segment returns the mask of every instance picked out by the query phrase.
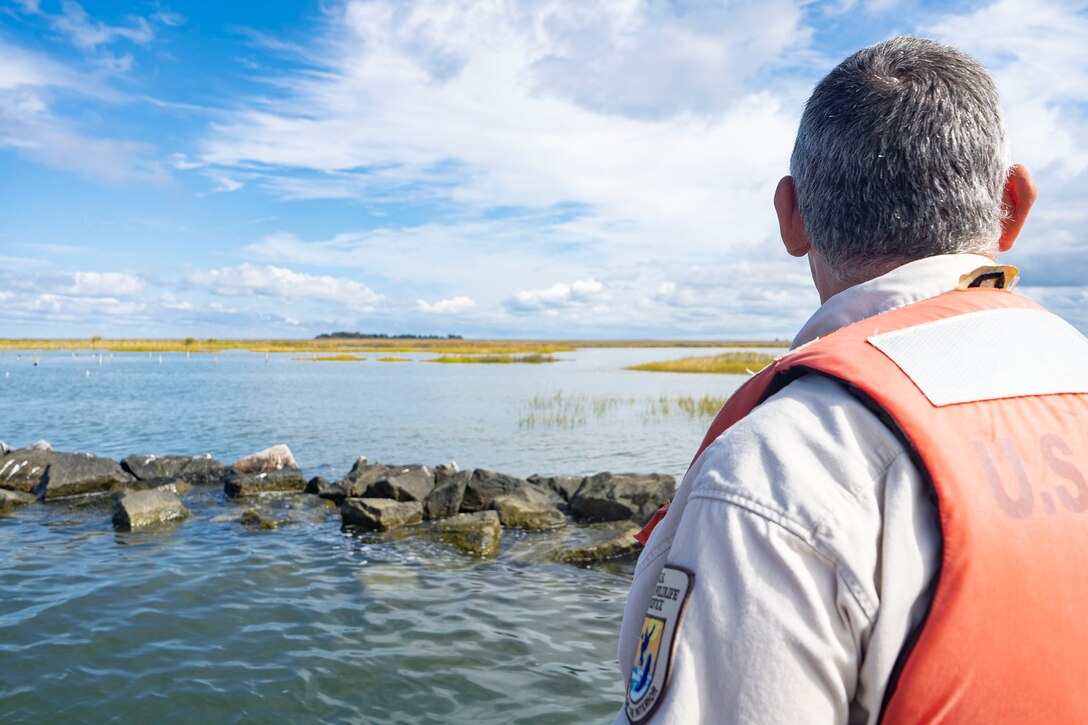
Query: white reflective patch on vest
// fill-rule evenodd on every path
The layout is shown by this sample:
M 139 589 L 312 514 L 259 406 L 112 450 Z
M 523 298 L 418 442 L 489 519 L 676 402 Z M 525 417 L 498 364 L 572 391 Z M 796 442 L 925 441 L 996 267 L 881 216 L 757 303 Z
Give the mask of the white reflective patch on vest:
M 1067 393 L 1088 393 L 1088 340 L 1067 322 L 1047 311 L 1031 309 L 1003 309 L 968 313 L 870 337 L 868 341 L 895 362 L 935 406 L 1022 396 Z

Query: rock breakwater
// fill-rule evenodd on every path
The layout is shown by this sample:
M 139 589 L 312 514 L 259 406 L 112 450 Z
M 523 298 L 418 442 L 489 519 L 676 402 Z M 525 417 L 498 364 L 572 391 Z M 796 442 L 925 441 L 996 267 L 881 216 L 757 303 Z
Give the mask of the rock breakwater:
M 187 517 L 202 515 L 198 507 L 183 505 L 181 499 L 197 488 L 248 506 L 238 519 L 244 526 L 272 531 L 282 523 L 262 514 L 260 502 L 292 496 L 314 496 L 314 506 L 338 507 L 342 529 L 357 532 L 395 532 L 395 537 L 423 535 L 472 557 L 489 558 L 498 555 L 504 530 L 542 531 L 573 525 L 601 524 L 597 541 L 551 552 L 551 560 L 579 564 L 634 555 L 641 548 L 630 536 L 674 493 L 675 481 L 670 475 L 602 472 L 590 475 L 531 476 L 525 479 L 484 468 L 460 470 L 456 463 L 391 465 L 359 458 L 343 479 L 305 478 L 289 448 L 281 444 L 250 455 L 228 465 L 209 455 L 131 455 L 119 461 L 86 453 L 56 452 L 43 440 L 23 448 L 0 447 L 0 512 L 36 504 L 49 506 L 72 498 L 112 497 L 114 527 L 125 531 L 166 525 L 181 526 Z

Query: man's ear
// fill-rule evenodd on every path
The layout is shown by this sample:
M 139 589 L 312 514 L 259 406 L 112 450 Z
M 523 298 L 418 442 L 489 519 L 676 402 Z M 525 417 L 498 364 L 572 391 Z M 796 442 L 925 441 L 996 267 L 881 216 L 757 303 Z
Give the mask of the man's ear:
M 1038 195 L 1037 188 L 1027 168 L 1016 163 L 1010 168 L 1003 192 L 1003 204 L 1006 216 L 1002 224 L 1002 231 L 999 241 L 999 251 L 1004 252 L 1012 248 L 1026 221 L 1028 215 Z
M 811 246 L 808 236 L 800 217 L 795 185 L 791 176 L 785 176 L 778 183 L 774 197 L 774 205 L 779 221 L 781 237 L 786 250 L 791 255 L 797 257 L 805 256 L 810 250 Z

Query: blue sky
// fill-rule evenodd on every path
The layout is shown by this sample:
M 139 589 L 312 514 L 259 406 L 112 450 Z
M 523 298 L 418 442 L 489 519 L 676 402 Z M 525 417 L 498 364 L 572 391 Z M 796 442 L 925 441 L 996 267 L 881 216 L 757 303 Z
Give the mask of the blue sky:
M 1084 230 L 1088 217 L 1088 5 L 1078 1 L 936 3 L 883 0 L 712 2 L 673 0 L 382 0 L 246 3 L 0 2 L 0 3 L 0 337 L 305 337 L 335 329 L 496 337 L 789 338 L 818 305 L 804 261 L 787 258 L 778 240 L 770 198 L 787 162 L 800 110 L 812 85 L 850 51 L 893 35 L 911 32 L 951 42 L 987 64 L 1002 90 L 1016 160 L 1029 165 L 1040 187 L 1040 202 L 1009 261 L 1022 267 L 1022 290 L 1088 331 L 1088 260 Z

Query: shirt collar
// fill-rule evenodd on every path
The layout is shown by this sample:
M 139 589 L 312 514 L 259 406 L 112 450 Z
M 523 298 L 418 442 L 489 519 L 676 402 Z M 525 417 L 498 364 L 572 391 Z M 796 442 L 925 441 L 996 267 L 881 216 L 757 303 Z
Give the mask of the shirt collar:
M 991 258 L 974 254 L 950 254 L 929 257 L 913 261 L 896 268 L 881 276 L 846 289 L 827 300 L 804 325 L 793 340 L 792 347 L 796 347 L 828 334 L 844 326 L 877 314 L 941 294 L 955 288 L 961 275 L 966 274 L 981 266 L 996 264 Z

